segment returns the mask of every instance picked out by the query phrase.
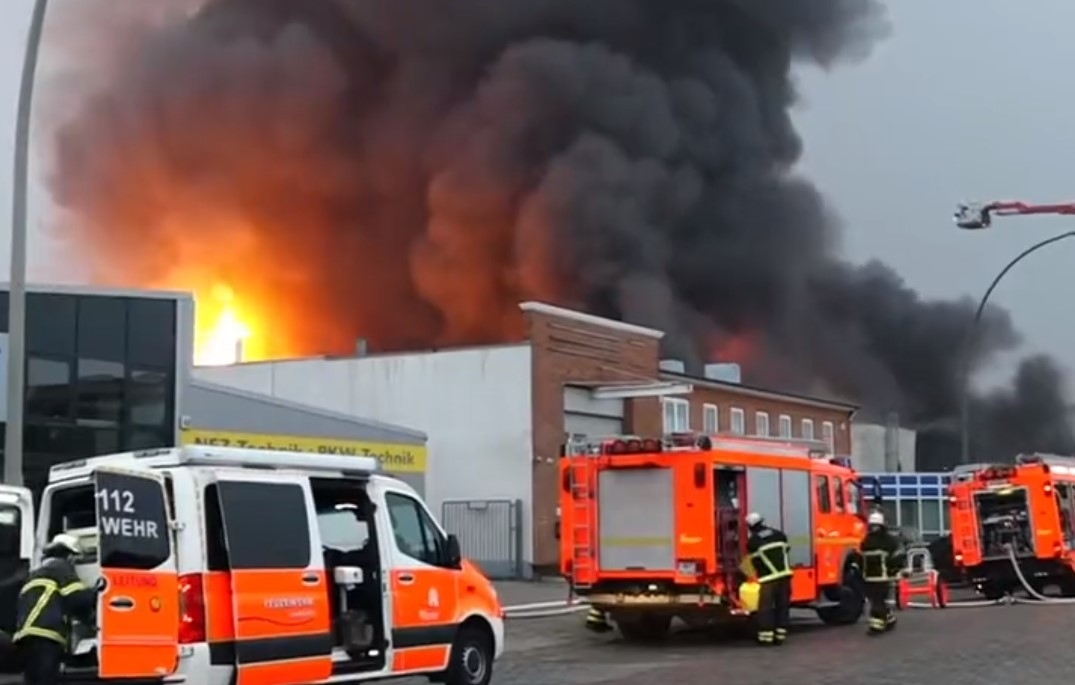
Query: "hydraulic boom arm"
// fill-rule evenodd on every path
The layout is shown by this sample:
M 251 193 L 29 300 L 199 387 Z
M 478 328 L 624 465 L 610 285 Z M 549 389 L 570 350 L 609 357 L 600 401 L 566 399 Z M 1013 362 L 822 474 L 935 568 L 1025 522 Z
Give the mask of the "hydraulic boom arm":
M 1033 204 L 1017 201 L 998 201 L 986 203 L 966 203 L 958 205 L 954 218 L 955 222 L 959 228 L 970 230 L 984 229 L 991 226 L 991 216 L 1044 215 L 1075 215 L 1075 202 L 1069 203 L 1045 204 Z

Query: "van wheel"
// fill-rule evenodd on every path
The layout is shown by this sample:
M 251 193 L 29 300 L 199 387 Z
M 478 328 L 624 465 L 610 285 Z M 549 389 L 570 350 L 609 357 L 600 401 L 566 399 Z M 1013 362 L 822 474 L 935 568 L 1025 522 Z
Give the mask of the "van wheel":
M 485 631 L 469 626 L 461 629 L 453 644 L 448 668 L 440 681 L 448 685 L 488 685 L 492 677 L 493 665 L 493 647 L 491 638 Z

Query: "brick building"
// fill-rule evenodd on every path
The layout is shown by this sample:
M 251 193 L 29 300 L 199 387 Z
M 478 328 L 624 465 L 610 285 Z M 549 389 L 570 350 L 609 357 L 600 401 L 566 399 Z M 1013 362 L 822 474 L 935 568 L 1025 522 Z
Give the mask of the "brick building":
M 659 357 L 662 332 L 530 301 L 519 306 L 527 320 L 525 339 L 501 345 L 245 364 L 196 370 L 206 380 L 349 414 L 415 427 L 428 435 L 427 501 L 446 527 L 459 535 L 465 552 L 495 575 L 529 575 L 534 569 L 551 568 L 559 562 L 556 532 L 559 481 L 556 461 L 565 438 L 629 433 L 659 435 L 667 429 L 729 431 L 753 434 L 768 427 L 768 434 L 830 438 L 838 453 L 848 453 L 852 405 L 754 388 L 713 377 L 691 377 Z

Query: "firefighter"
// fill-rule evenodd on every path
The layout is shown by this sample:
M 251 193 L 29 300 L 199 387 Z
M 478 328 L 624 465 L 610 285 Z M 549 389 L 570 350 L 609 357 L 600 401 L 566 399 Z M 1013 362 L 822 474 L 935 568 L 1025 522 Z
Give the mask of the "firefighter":
M 760 586 L 757 615 L 757 642 L 764 646 L 783 644 L 786 638 L 790 615 L 791 585 L 792 571 L 789 558 L 790 547 L 786 535 L 781 531 L 766 525 L 762 515 L 751 511 L 745 519 L 750 533 L 747 543 L 748 558 L 756 576 L 755 580 Z
M 874 510 L 868 516 L 868 531 L 860 546 L 863 559 L 863 579 L 865 583 L 865 593 L 870 605 L 868 635 L 879 635 L 895 627 L 896 618 L 888 603 L 889 594 L 893 583 L 898 574 L 901 554 L 901 544 L 897 537 L 888 531 L 882 511 Z
M 606 614 L 598 608 L 591 606 L 588 611 L 586 616 L 585 625 L 587 629 L 598 633 L 602 633 L 610 631 L 612 627 L 607 618 Z
M 44 562 L 31 572 L 21 589 L 17 604 L 16 630 L 13 639 L 21 653 L 24 681 L 28 685 L 53 685 L 59 681 L 61 666 L 68 647 L 68 629 L 72 619 L 78 619 L 91 624 L 96 603 L 96 595 L 102 584 L 96 589 L 87 588 L 78 578 L 72 559 L 81 552 L 77 539 L 68 534 L 58 534 L 43 550 Z

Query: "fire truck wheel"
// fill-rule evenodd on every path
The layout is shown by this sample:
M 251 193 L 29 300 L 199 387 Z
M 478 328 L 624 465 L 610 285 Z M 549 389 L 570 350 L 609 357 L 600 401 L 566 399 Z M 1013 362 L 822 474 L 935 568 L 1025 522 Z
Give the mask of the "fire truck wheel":
M 844 571 L 842 585 L 838 588 L 839 598 L 839 604 L 818 608 L 817 615 L 822 622 L 828 625 L 851 625 L 857 623 L 864 611 L 865 601 L 862 584 L 854 566 L 848 566 Z
M 640 615 L 615 617 L 615 621 L 623 638 L 628 642 L 649 643 L 661 641 L 667 636 L 671 626 L 672 617 L 668 615 L 659 615 L 644 614 Z

